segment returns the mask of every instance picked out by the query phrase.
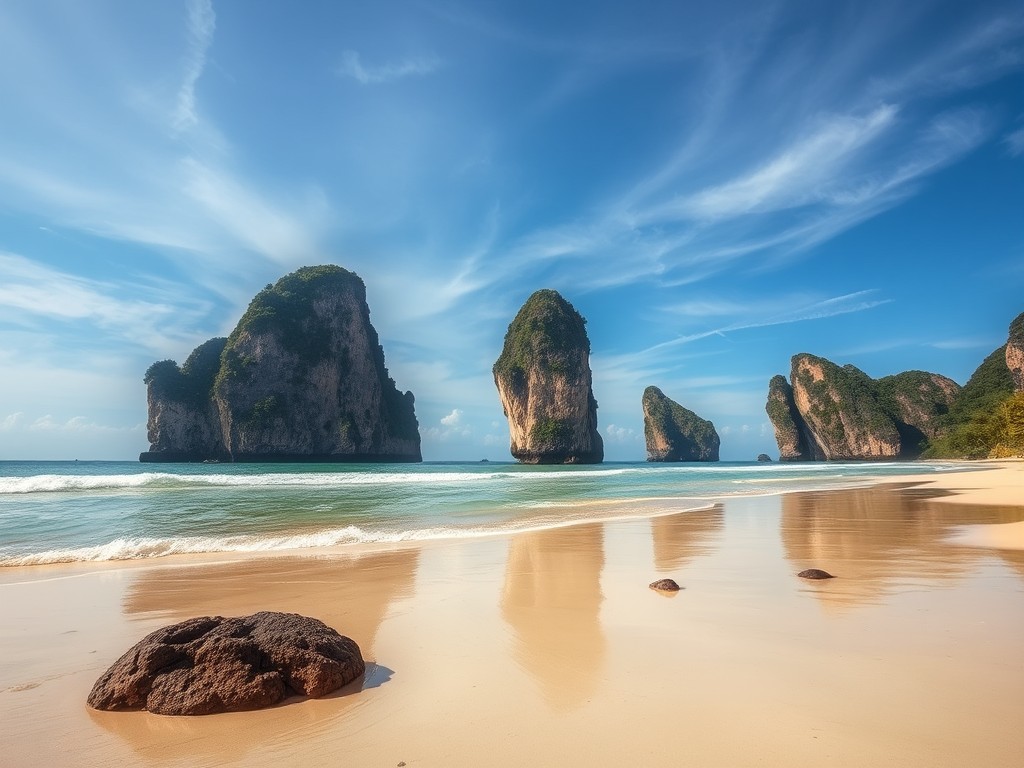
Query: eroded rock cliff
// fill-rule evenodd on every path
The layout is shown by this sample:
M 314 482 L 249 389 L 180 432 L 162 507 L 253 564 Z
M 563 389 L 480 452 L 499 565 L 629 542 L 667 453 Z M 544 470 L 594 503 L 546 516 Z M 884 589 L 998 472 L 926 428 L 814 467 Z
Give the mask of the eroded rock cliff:
M 946 377 L 919 371 L 912 371 L 875 380 L 852 365 L 840 366 L 814 355 L 798 354 L 792 358 L 791 385 L 781 375 L 771 379 L 766 410 L 775 429 L 781 460 L 843 460 L 901 458 L 917 458 L 928 440 L 942 433 L 945 423 L 944 417 L 960 393 L 960 386 Z
M 900 452 L 899 435 L 894 422 L 874 397 L 870 378 L 852 365 L 840 367 L 825 359 L 807 354 L 793 357 L 791 379 L 795 404 L 826 460 L 896 457 Z
M 1005 351 L 1006 364 L 1013 379 L 1014 389 L 1017 393 L 1024 391 L 1024 312 L 1011 322 L 1009 329 L 1009 336 Z
M 797 410 L 794 400 L 792 387 L 783 375 L 776 375 L 770 381 L 766 411 L 773 425 L 781 461 L 821 460 L 825 457 L 820 454 L 820 448 L 809 437 L 807 426 Z
M 642 405 L 648 461 L 657 462 L 682 462 L 719 461 L 720 438 L 712 422 L 704 419 L 669 398 L 656 386 L 648 386 L 642 395 Z
M 229 456 L 222 439 L 217 409 L 212 398 L 214 382 L 220 366 L 220 356 L 227 342 L 227 338 L 214 338 L 197 347 L 180 368 L 173 360 L 164 360 L 153 364 L 146 373 L 148 416 L 148 438 L 151 444 L 150 451 L 142 456 L 156 455 L 154 460 L 178 461 L 227 460 Z
M 147 374 L 151 450 L 141 456 L 142 461 L 219 460 L 246 461 L 420 461 L 420 442 L 412 392 L 400 393 L 388 375 L 381 346 L 370 320 L 363 282 L 358 276 L 337 266 L 304 267 L 260 291 L 228 339 L 206 342 L 189 359 L 203 351 L 192 375 L 188 361 L 179 372 L 171 360 L 157 363 Z
M 961 391 L 960 385 L 947 377 L 922 371 L 909 371 L 879 379 L 875 383 L 876 395 L 883 407 L 893 417 L 903 445 L 920 444 L 925 440 L 933 440 L 946 429 L 945 417 Z
M 592 391 L 592 377 L 589 361 L 590 346 L 583 317 L 556 291 L 546 289 L 535 292 L 522 307 L 508 328 L 502 352 L 493 368 L 494 379 L 510 429 L 512 456 L 524 463 L 600 463 L 603 459 L 603 443 L 597 428 L 597 404 Z

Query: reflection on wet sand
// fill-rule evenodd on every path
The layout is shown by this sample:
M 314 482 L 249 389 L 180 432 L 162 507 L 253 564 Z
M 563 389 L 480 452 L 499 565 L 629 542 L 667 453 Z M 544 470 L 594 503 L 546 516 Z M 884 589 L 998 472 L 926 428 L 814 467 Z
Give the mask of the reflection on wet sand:
M 513 657 L 538 683 L 548 704 L 555 710 L 564 711 L 579 707 L 593 694 L 605 655 L 605 640 L 598 617 L 602 600 L 600 578 L 604 562 L 602 524 L 588 524 L 569 528 L 535 532 L 514 537 L 510 544 L 501 608 L 503 617 L 515 632 Z
M 241 615 L 261 610 L 284 611 L 314 616 L 356 640 L 365 654 L 372 658 L 373 641 L 380 623 L 392 601 L 411 595 L 420 553 L 417 549 L 410 549 L 334 559 L 282 558 L 181 567 L 173 569 L 159 568 L 144 572 L 128 589 L 124 606 L 126 614 L 158 614 L 170 623 L 200 615 Z
M 893 485 L 867 489 L 789 494 L 782 497 L 781 538 L 787 559 L 793 564 L 794 574 L 806 568 L 821 568 L 835 575 L 837 579 L 805 585 L 826 607 L 841 608 L 877 602 L 887 593 L 955 579 L 968 573 L 980 560 L 999 556 L 993 551 L 949 544 L 948 536 L 956 525 L 1008 522 L 1024 519 L 1024 508 L 937 504 L 931 501 L 938 493 Z M 1021 570 L 1012 553 L 1000 553 L 1012 567 Z
M 167 624 L 202 615 L 243 615 L 261 610 L 292 612 L 313 616 L 357 641 L 367 662 L 366 677 L 322 699 L 290 702 L 259 712 L 232 713 L 204 718 L 173 718 L 144 713 L 88 712 L 92 720 L 128 743 L 141 756 L 163 765 L 196 765 L 197 757 L 203 762 L 234 762 L 254 747 L 269 747 L 298 728 L 312 737 L 329 729 L 349 708 L 361 706 L 363 697 L 348 695 L 383 684 L 393 674 L 385 659 L 376 659 L 373 640 L 392 602 L 412 594 L 420 552 L 413 549 L 338 559 L 284 558 L 146 570 L 128 589 L 124 603 L 124 612 L 145 620 L 160 617 Z M 238 739 L 238 728 L 244 724 L 248 738 Z
M 723 529 L 724 521 L 724 514 L 722 505 L 716 505 L 712 508 L 653 518 L 650 521 L 653 544 L 654 565 L 657 572 L 670 572 L 681 568 L 697 557 L 713 552 Z

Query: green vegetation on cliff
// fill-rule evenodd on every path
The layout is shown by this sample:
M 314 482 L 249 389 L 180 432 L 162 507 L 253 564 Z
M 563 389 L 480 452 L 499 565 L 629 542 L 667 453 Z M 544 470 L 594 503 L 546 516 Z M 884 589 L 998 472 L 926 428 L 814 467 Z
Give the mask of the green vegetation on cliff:
M 572 432 L 571 425 L 565 420 L 550 418 L 543 418 L 537 420 L 530 430 L 530 441 L 535 450 L 550 450 L 559 446 L 570 439 Z
M 912 370 L 874 380 L 876 396 L 883 408 L 895 418 L 899 417 L 906 406 L 933 419 L 944 416 L 950 408 L 943 390 L 936 382 L 933 374 L 917 370 Z M 907 405 L 901 407 L 901 401 Z
M 1024 345 L 1024 313 L 1020 313 L 1011 323 L 1009 327 L 1009 342 L 1019 345 Z
M 315 322 L 314 303 L 318 297 L 346 290 L 352 290 L 361 301 L 365 301 L 365 286 L 357 275 L 336 265 L 323 265 L 301 268 L 281 278 L 275 283 L 267 286 L 256 295 L 229 337 L 221 377 L 236 377 L 247 373 L 252 362 L 234 350 L 243 334 L 254 335 L 269 333 L 275 334 L 283 347 L 298 356 L 300 365 L 307 367 L 314 365 L 330 353 L 330 330 L 325 324 Z
M 790 404 L 792 397 L 791 387 L 785 377 L 781 375 L 772 376 L 769 385 L 769 397 L 766 407 L 766 412 L 775 428 L 781 431 L 790 432 L 796 436 L 800 433 L 792 415 Z
M 816 418 L 821 438 L 833 445 L 841 445 L 847 438 L 843 416 L 850 423 L 877 435 L 891 439 L 896 437 L 896 427 L 892 416 L 879 401 L 874 380 L 861 370 L 852 365 L 839 366 L 824 358 L 808 354 L 794 356 L 793 375 L 807 392 L 811 403 L 808 414 Z M 809 371 L 798 366 L 798 359 L 803 359 L 822 370 L 822 378 L 816 381 Z
M 522 377 L 531 365 L 538 365 L 544 370 L 573 377 L 579 374 L 581 359 L 584 363 L 591 350 L 585 328 L 586 320 L 558 292 L 543 288 L 531 295 L 508 327 L 502 352 L 494 366 L 494 375 L 506 378 Z
M 202 406 L 209 400 L 221 362 L 221 357 L 228 339 L 220 337 L 208 340 L 195 349 L 180 368 L 174 360 L 164 360 L 152 364 L 144 375 L 144 383 L 151 388 L 155 396 L 197 407 Z
M 950 420 L 952 427 L 968 422 L 979 412 L 991 412 L 1014 391 L 1013 380 L 1005 360 L 1005 345 L 994 351 L 984 360 L 964 386 L 959 396 L 950 411 Z
M 945 421 L 947 432 L 944 436 L 933 441 L 923 455 L 924 458 L 984 458 L 989 456 L 997 446 L 1012 447 L 1014 438 L 1009 433 L 1013 431 L 1014 415 L 1013 405 L 1006 405 L 1012 398 L 1014 388 L 1012 376 L 1006 364 L 1005 349 L 1003 345 L 984 360 L 965 385 L 947 415 Z
M 717 461 L 720 439 L 712 422 L 704 419 L 665 395 L 658 387 L 648 386 L 643 393 L 642 402 L 645 413 L 644 427 L 649 460 L 684 461 Z M 661 437 L 667 445 L 667 450 L 658 451 L 654 447 Z

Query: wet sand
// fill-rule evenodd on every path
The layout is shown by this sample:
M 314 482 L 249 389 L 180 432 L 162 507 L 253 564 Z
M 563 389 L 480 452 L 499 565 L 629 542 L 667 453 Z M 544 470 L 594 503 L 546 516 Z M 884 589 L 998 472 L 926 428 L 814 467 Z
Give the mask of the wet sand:
M 926 478 L 929 483 L 890 485 L 872 489 L 727 500 L 714 508 L 664 517 L 590 524 L 500 538 L 432 543 L 428 546 L 235 560 L 170 558 L 154 563 L 1 569 L 0 733 L 4 766 L 344 764 L 354 766 L 688 765 L 707 766 L 1018 766 L 1024 750 L 1024 550 L 966 542 L 965 534 L 1021 524 L 1023 463 L 1006 463 L 996 470 Z M 243 615 L 263 608 L 314 615 L 357 640 L 370 664 L 365 679 L 323 700 L 292 700 L 266 711 L 191 718 L 91 711 L 83 702 L 95 679 L 128 647 L 152 629 L 199 614 Z M 646 584 L 660 577 L 672 577 L 685 588 L 672 596 L 653 592 Z M 838 578 L 810 583 L 794 575 L 806 567 L 824 568 Z

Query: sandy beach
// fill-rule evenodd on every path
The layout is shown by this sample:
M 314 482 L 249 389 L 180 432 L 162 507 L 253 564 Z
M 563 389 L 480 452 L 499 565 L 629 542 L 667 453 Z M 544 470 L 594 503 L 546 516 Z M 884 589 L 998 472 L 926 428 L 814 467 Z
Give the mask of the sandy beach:
M 0 731 L 4 766 L 198 765 L 507 766 L 1018 766 L 1024 751 L 1024 543 L 1024 461 L 992 463 L 974 472 L 913 477 L 869 489 L 731 498 L 705 510 L 496 537 L 258 558 L 172 557 L 157 561 L 1 569 Z M 95 679 L 133 643 L 157 627 L 197 615 L 242 615 L 265 609 L 313 615 L 359 642 L 368 663 L 366 678 L 322 700 L 291 700 L 270 710 L 195 718 L 91 711 L 84 701 Z M 684 587 L 672 596 L 653 592 L 647 584 L 669 576 Z M 795 576 L 806 567 L 824 568 L 837 578 L 813 583 Z

